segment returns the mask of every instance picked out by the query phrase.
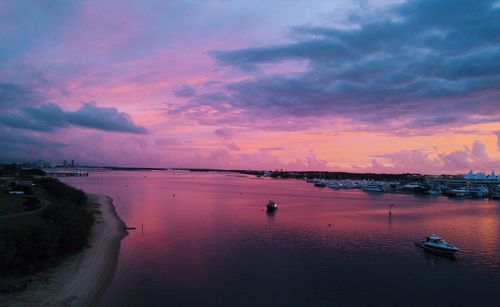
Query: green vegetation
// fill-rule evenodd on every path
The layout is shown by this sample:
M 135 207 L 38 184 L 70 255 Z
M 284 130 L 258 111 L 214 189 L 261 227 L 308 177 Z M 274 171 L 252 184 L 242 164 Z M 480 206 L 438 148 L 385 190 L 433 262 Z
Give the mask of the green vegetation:
M 46 198 L 47 194 L 41 187 L 36 186 L 32 186 L 33 180 L 32 178 L 7 177 L 9 178 L 0 179 L 0 227 L 4 226 L 7 224 L 15 224 L 16 219 L 11 219 L 4 216 L 6 216 L 36 210 L 42 207 L 43 203 L 39 200 Z M 14 195 L 9 193 L 12 191 L 23 192 L 21 195 Z
M 0 216 L 4 215 L 20 213 L 24 211 L 22 204 L 25 199 L 23 197 L 16 195 L 11 195 L 4 191 L 0 191 Z
M 14 223 L 0 230 L 0 273 L 8 273 L 27 274 L 39 269 L 50 259 L 55 256 L 59 256 L 77 251 L 86 246 L 91 227 L 94 221 L 94 216 L 86 206 L 87 198 L 84 192 L 73 188 L 53 178 L 34 179 L 35 184 L 45 191 L 48 204 L 37 216 L 23 215 L 22 218 L 29 217 L 29 223 Z M 24 207 L 35 207 L 39 204 L 39 200 L 34 198 L 24 200 Z
M 39 176 L 43 176 L 46 174 L 43 170 L 36 168 L 30 168 L 26 169 L 19 166 L 15 164 L 0 164 L 0 176 L 7 176 L 26 177 Z

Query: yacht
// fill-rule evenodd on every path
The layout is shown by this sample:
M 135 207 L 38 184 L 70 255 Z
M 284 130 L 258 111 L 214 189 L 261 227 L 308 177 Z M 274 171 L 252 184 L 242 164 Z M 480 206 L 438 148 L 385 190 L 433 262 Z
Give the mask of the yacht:
M 266 206 L 268 212 L 272 212 L 276 210 L 278 207 L 278 206 L 277 202 L 270 200 L 269 200 L 268 204 Z
M 433 195 L 441 195 L 442 193 L 441 189 L 439 188 L 432 188 L 426 192 L 426 194 Z
M 321 179 L 317 180 L 314 184 L 314 186 L 319 187 L 326 187 L 327 182 L 325 181 L 327 180 Z
M 480 187 L 470 187 L 468 190 L 469 193 L 471 197 L 478 198 L 483 198 L 489 195 L 489 189 L 483 186 L 478 186 Z
M 416 243 L 416 245 L 421 247 L 426 250 L 441 254 L 449 255 L 453 255 L 460 250 L 457 246 L 448 243 L 442 238 L 434 234 L 433 234 L 426 238 L 426 241 L 420 242 L 421 243 Z
M 362 189 L 367 192 L 383 192 L 384 190 L 385 189 L 381 186 L 376 184 L 369 184 L 365 186 Z
M 449 196 L 454 197 L 464 197 L 469 196 L 469 190 L 466 188 L 456 188 L 448 191 Z
M 342 183 L 337 181 L 331 181 L 327 183 L 326 182 L 326 186 L 333 189 L 339 189 L 343 187 Z

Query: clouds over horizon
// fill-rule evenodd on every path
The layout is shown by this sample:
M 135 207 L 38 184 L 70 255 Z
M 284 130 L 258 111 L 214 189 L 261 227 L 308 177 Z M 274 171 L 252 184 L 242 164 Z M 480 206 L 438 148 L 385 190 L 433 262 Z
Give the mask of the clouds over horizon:
M 169 166 L 227 167 L 284 168 L 365 168 L 402 167 L 426 169 L 430 167 L 465 167 L 478 160 L 488 168 L 500 157 L 500 7 L 491 1 L 445 0 L 368 0 L 253 1 L 250 5 L 246 0 L 168 1 L 154 0 L 143 2 L 128 0 L 107 2 L 77 0 L 71 3 L 45 2 L 30 4 L 15 1 L 0 5 L 0 37 L 5 46 L 0 52 L 0 143 L 11 145 L 1 148 L 0 158 L 13 157 L 20 151 L 24 156 L 73 157 L 81 161 Z
M 40 132 L 52 132 L 58 129 L 75 126 L 113 132 L 123 132 L 128 133 L 143 134 L 148 133 L 146 129 L 133 123 L 129 115 L 119 111 L 115 108 L 105 107 L 100 107 L 92 103 L 83 103 L 82 107 L 75 111 L 65 111 L 58 104 L 50 103 L 35 107 L 22 107 L 16 112 L 8 113 L 0 115 L 0 124 L 14 128 L 29 130 Z
M 476 139 L 471 146 L 464 145 L 462 149 L 455 150 L 451 152 L 436 152 L 432 153 L 424 150 L 404 150 L 386 154 L 372 155 L 373 159 L 371 165 L 365 169 L 381 172 L 425 172 L 430 173 L 463 172 L 471 169 L 487 171 L 497 170 L 500 165 L 500 160 L 490 156 L 487 151 L 484 143 Z M 383 164 L 380 160 L 387 161 L 390 165 Z M 363 169 L 358 166 L 353 169 Z
M 260 115 L 264 117 L 299 117 L 310 116 L 335 119 L 342 118 L 370 128 L 398 132 L 422 130 L 481 123 L 500 123 L 500 10 L 495 1 L 449 0 L 414 0 L 391 6 L 386 12 L 386 18 L 362 19 L 352 18 L 357 22 L 355 26 L 345 29 L 331 27 L 297 26 L 292 29 L 293 42 L 229 50 L 215 50 L 210 53 L 221 66 L 241 70 L 247 77 L 243 81 L 225 83 L 224 90 L 208 100 L 202 96 L 192 99 L 182 111 L 188 112 L 200 106 L 207 106 L 221 113 L 231 116 L 231 109 L 217 107 L 227 104 L 242 113 L 240 117 Z M 266 74 L 259 68 L 263 65 L 277 64 L 292 60 L 306 61 L 308 65 L 304 71 L 288 74 Z

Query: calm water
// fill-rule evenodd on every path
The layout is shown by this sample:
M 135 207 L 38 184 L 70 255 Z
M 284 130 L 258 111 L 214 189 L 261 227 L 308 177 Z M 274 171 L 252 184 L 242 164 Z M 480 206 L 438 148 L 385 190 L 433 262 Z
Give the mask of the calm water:
M 229 174 L 148 171 L 93 173 L 89 177 L 63 179 L 68 183 L 88 191 L 112 196 L 118 213 L 127 225 L 139 227 L 122 241 L 116 275 L 100 301 L 101 306 L 239 306 L 412 305 L 500 305 L 500 201 L 478 200 L 453 200 L 443 197 L 421 197 L 397 194 L 370 194 L 357 190 L 337 190 L 316 188 L 304 181 L 263 179 Z M 457 260 L 443 258 L 423 251 L 413 244 L 433 232 L 462 248 Z M 273 216 L 263 211 L 268 199 L 278 200 L 280 207 Z M 388 203 L 396 203 L 390 219 L 388 213 Z

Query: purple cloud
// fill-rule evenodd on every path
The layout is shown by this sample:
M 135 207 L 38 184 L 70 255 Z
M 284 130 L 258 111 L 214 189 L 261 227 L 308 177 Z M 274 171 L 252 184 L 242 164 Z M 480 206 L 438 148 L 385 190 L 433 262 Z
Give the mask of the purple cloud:
M 262 117 L 305 116 L 344 118 L 362 124 L 376 125 L 384 129 L 400 132 L 406 130 L 500 121 L 500 106 L 497 102 L 500 97 L 500 45 L 497 38 L 500 33 L 500 8 L 493 5 L 496 1 L 448 0 L 431 1 L 413 0 L 393 7 L 390 13 L 393 19 L 358 19 L 357 27 L 346 29 L 304 26 L 293 28 L 293 42 L 276 45 L 243 48 L 229 51 L 215 50 L 210 53 L 221 65 L 238 68 L 249 75 L 245 80 L 225 84 L 226 95 L 220 96 L 219 104 L 229 104 L 248 116 L 258 114 Z M 266 75 L 259 69 L 260 65 L 280 63 L 289 60 L 303 60 L 310 63 L 305 71 L 286 75 Z M 217 105 L 214 101 L 195 100 L 191 107 L 202 105 Z
M 114 107 L 100 107 L 91 103 L 84 103 L 82 107 L 75 111 L 65 111 L 59 106 L 55 104 L 46 104 L 39 107 L 23 107 L 16 113 L 9 113 L 0 115 L 0 124 L 10 127 L 35 131 L 46 132 L 51 132 L 57 129 L 75 126 L 106 131 L 134 133 L 139 134 L 143 134 L 148 133 L 146 129 L 133 123 L 130 116 L 126 113 L 120 112 Z
M 235 151 L 239 151 L 242 149 L 239 146 L 232 142 L 230 142 L 226 144 L 226 147 L 231 150 Z
M 58 151 L 68 146 L 66 143 L 46 139 L 36 134 L 31 134 L 27 132 L 0 126 L 0 157 L 6 161 L 14 161 L 19 162 L 29 160 L 38 159 L 42 157 L 49 157 L 54 158 L 59 156 Z
M 187 85 L 183 85 L 174 90 L 174 95 L 178 97 L 190 97 L 195 95 L 196 93 L 196 89 L 191 86 Z
M 0 107 L 5 110 L 22 106 L 37 104 L 43 100 L 43 96 L 34 89 L 24 86 L 20 86 L 16 84 L 8 83 L 0 83 Z
M 215 130 L 214 131 L 214 132 L 217 136 L 222 138 L 225 139 L 231 139 L 234 135 L 234 129 L 233 129 L 226 127 L 222 127 Z
M 375 159 L 370 168 L 375 171 L 396 172 L 401 172 L 405 171 L 412 172 L 426 172 L 430 173 L 443 172 L 462 172 L 468 169 L 484 170 L 483 171 L 498 169 L 500 165 L 500 160 L 493 158 L 487 153 L 485 144 L 477 139 L 472 145 L 472 147 L 464 146 L 463 149 L 453 151 L 448 153 L 444 152 L 438 152 L 433 159 L 430 153 L 423 150 L 405 150 L 392 153 L 377 155 L 373 155 L 373 157 L 386 160 L 392 165 L 390 166 L 385 166 Z

